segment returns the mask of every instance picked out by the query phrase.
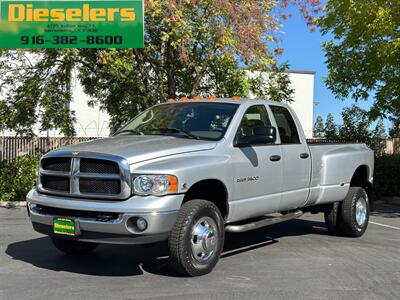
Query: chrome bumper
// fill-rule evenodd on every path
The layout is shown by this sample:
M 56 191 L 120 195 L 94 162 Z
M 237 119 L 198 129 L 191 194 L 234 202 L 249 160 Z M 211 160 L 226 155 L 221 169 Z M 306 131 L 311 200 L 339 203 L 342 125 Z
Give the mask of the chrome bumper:
M 130 244 L 143 244 L 166 240 L 175 223 L 179 209 L 183 199 L 183 195 L 175 195 L 163 197 L 142 197 L 134 196 L 124 201 L 100 201 L 76 199 L 57 197 L 40 194 L 36 190 L 32 190 L 27 197 L 29 214 L 32 223 L 35 230 L 44 234 L 53 235 L 52 229 L 54 217 L 70 217 L 75 220 L 78 232 L 78 235 L 74 239 L 85 241 L 103 243 Z M 117 213 L 118 217 L 113 219 L 99 220 L 95 218 L 77 217 L 43 213 L 38 207 L 38 205 L 49 207 L 87 212 L 102 212 Z M 145 219 L 148 225 L 144 231 L 140 232 L 133 228 L 129 220 L 140 217 Z M 142 201 L 146 201 L 145 207 L 150 210 L 144 211 L 143 206 L 138 207 Z M 152 207 L 151 211 L 148 207 Z

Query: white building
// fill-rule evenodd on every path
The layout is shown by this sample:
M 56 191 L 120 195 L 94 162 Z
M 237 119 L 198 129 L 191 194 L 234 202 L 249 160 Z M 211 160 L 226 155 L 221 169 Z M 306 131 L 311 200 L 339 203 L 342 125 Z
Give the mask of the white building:
M 289 75 L 294 92 L 293 96 L 294 102 L 291 103 L 291 107 L 293 108 L 297 115 L 300 121 L 304 131 L 307 138 L 312 138 L 313 132 L 313 121 L 314 99 L 314 82 L 315 72 L 309 71 L 289 71 Z
M 77 121 L 75 126 L 77 136 L 82 137 L 104 137 L 109 135 L 109 115 L 105 112 L 101 111 L 98 107 L 90 108 L 87 104 L 90 99 L 90 97 L 83 92 L 83 90 L 78 81 L 76 81 L 73 93 L 73 101 L 71 104 L 71 110 L 75 111 L 76 119 Z M 294 101 L 291 105 L 297 114 L 307 137 L 312 137 L 313 125 L 314 88 L 314 80 L 315 72 L 307 71 L 288 71 L 294 93 L 293 97 Z M 39 132 L 38 127 L 35 131 L 41 136 L 59 136 L 59 131 Z M 1 134 L 12 134 L 10 133 L 4 132 Z

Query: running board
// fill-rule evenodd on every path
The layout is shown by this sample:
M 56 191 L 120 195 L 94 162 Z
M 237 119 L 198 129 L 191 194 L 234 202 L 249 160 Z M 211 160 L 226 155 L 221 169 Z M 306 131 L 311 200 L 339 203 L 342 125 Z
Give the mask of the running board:
M 245 224 L 234 224 L 228 225 L 225 227 L 225 231 L 228 232 L 244 232 L 271 225 L 290 220 L 298 218 L 303 215 L 303 211 L 298 210 L 281 216 L 275 217 L 266 217 L 260 220 Z

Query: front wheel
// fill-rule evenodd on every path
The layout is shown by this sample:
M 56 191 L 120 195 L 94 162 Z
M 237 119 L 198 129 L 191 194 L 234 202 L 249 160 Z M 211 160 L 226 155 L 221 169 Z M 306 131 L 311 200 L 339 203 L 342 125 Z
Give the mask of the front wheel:
M 215 204 L 205 200 L 191 200 L 184 204 L 180 210 L 177 220 L 171 233 L 168 242 L 170 254 L 170 258 L 175 269 L 181 273 L 188 276 L 199 276 L 204 275 L 212 271 L 218 261 L 223 248 L 224 240 L 224 224 L 222 216 Z
M 87 254 L 94 250 L 98 245 L 97 243 L 93 243 L 77 241 L 70 240 L 52 237 L 52 241 L 55 247 L 62 252 L 63 252 L 70 255 L 80 255 Z

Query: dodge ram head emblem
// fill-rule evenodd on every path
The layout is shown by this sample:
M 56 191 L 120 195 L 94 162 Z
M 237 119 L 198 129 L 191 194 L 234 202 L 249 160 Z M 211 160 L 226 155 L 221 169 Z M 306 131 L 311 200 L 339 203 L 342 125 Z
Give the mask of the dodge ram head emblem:
M 72 155 L 75 156 L 79 155 L 79 152 L 73 152 Z

